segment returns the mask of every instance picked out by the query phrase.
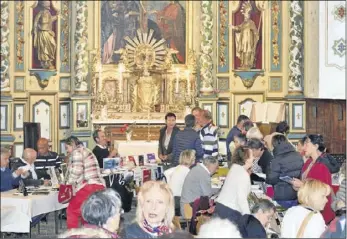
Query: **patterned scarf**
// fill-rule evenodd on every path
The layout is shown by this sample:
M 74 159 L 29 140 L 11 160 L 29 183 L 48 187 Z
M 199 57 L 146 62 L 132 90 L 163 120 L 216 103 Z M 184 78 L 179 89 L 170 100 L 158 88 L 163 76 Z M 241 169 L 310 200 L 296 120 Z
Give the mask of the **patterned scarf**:
M 144 220 L 143 224 L 143 228 L 148 232 L 152 234 L 155 234 L 157 236 L 162 236 L 162 235 L 171 233 L 171 229 L 167 226 L 162 225 L 157 227 L 154 227 L 150 226 L 146 220 Z

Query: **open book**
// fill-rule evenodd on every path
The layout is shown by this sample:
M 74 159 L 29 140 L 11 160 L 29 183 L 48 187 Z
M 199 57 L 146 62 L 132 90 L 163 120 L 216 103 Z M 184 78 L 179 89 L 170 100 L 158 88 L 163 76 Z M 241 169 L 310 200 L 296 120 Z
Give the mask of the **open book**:
M 285 105 L 284 103 L 264 102 L 254 102 L 252 106 L 250 117 L 253 122 L 266 123 L 279 123 L 280 121 L 284 121 L 285 117 Z

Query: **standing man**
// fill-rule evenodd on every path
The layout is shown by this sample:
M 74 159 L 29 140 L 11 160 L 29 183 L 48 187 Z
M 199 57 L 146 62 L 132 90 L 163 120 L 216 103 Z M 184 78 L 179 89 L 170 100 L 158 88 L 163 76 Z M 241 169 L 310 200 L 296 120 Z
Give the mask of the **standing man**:
M 38 176 L 38 178 L 50 179 L 50 175 L 47 173 L 47 169 L 53 167 L 57 169 L 60 169 L 61 161 L 57 153 L 55 152 L 49 151 L 49 143 L 48 139 L 44 138 L 40 138 L 37 143 L 38 153 L 37 152 L 37 157 L 34 163 L 36 172 L 37 172 Z
M 201 127 L 202 127 L 200 123 L 200 121 L 201 115 L 203 110 L 199 107 L 194 107 L 191 112 L 191 113 L 195 118 L 195 125 L 193 129 L 198 132 L 199 130 L 200 132 Z
M 96 145 L 93 150 L 93 153 L 96 157 L 100 168 L 103 168 L 103 159 L 106 158 L 113 158 L 117 156 L 118 154 L 118 152 L 115 148 L 113 151 L 109 152 L 108 147 L 108 142 L 106 137 L 104 131 L 100 130 L 95 130 L 93 134 L 93 138 L 96 143 Z
M 201 141 L 202 141 L 202 146 L 204 153 L 203 157 L 212 156 L 217 157 L 219 152 L 218 141 L 219 141 L 218 132 L 218 127 L 212 124 L 212 116 L 211 112 L 207 110 L 203 110 L 202 112 L 200 121 L 203 126 L 199 133 Z
M 237 120 L 237 124 L 230 130 L 227 136 L 226 141 L 227 157 L 228 161 L 231 161 L 231 153 L 229 147 L 229 146 L 232 141 L 234 141 L 234 137 L 240 134 L 244 128 L 243 127 L 244 122 L 251 119 L 244 115 L 240 115 Z
M 193 128 L 193 127 L 195 123 L 195 118 L 192 114 L 188 114 L 185 118 L 185 123 L 186 127 L 181 131 L 177 132 L 173 145 L 173 156 L 172 165 L 176 167 L 179 163 L 179 159 L 181 152 L 187 149 L 192 149 L 196 151 L 196 161 L 198 161 L 202 158 L 203 154 L 202 144 L 198 134 Z

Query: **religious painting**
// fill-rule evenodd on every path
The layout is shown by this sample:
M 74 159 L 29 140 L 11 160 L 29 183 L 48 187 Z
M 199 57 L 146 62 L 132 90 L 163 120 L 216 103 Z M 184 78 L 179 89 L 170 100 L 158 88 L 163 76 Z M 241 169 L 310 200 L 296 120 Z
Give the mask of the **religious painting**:
M 178 51 L 178 53 L 172 55 L 174 64 L 184 64 L 186 60 L 186 1 L 142 1 L 136 0 L 134 1 L 102 1 L 101 4 L 101 51 L 101 58 L 102 64 L 118 64 L 120 59 L 120 55 L 113 53 L 126 46 L 125 37 L 134 38 L 138 29 L 148 32 L 151 28 L 154 32 L 154 38 L 158 40 L 164 38 L 168 47 Z
M 262 69 L 262 42 L 263 38 L 262 29 L 262 17 L 263 11 L 259 11 L 259 5 L 257 6 L 255 1 L 241 0 L 237 11 L 233 13 L 231 30 L 233 31 L 233 37 L 234 41 L 233 48 L 234 70 L 243 70 Z
M 86 103 L 77 103 L 76 106 L 76 124 L 77 128 L 84 128 L 88 127 L 88 104 Z
M 31 31 L 32 35 L 32 69 L 45 69 L 52 70 L 56 69 L 56 61 L 57 39 L 57 22 L 58 14 L 57 10 L 51 1 L 38 1 L 37 6 L 33 10 L 33 27 Z
M 116 99 L 117 95 L 116 93 L 117 91 L 117 82 L 113 80 L 106 80 L 104 84 L 104 86 L 105 94 L 108 100 Z

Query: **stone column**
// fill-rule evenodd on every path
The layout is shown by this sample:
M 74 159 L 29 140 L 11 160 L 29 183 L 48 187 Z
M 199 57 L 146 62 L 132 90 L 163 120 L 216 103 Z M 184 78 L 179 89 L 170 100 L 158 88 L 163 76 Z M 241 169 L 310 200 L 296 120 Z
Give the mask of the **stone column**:
M 9 32 L 10 34 L 9 27 L 9 2 L 7 1 L 1 1 L 1 92 L 9 92 L 10 90 L 9 66 L 10 59 Z
M 212 5 L 212 1 L 201 1 L 201 9 L 202 13 L 201 20 L 201 36 L 202 36 L 200 48 L 201 48 L 200 63 L 200 80 L 201 78 L 200 87 L 200 95 L 214 95 L 213 82 L 213 76 L 212 71 L 213 67 L 213 63 L 211 55 L 213 50 L 213 35 L 212 30 L 213 26 Z
M 87 1 L 76 1 L 76 19 L 75 40 L 74 38 L 75 46 L 75 78 L 74 87 L 75 93 L 79 93 L 88 92 L 88 81 L 87 77 L 88 73 L 88 64 L 87 43 L 87 12 L 88 14 L 87 5 Z
M 303 19 L 303 14 L 302 1 L 292 0 L 290 3 L 290 40 L 291 38 L 290 47 L 289 72 L 288 89 L 288 95 L 303 95 L 303 79 L 304 81 L 302 66 L 303 68 Z

